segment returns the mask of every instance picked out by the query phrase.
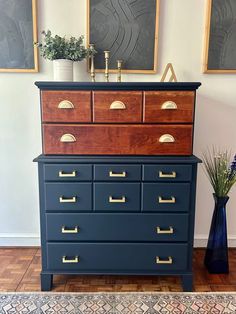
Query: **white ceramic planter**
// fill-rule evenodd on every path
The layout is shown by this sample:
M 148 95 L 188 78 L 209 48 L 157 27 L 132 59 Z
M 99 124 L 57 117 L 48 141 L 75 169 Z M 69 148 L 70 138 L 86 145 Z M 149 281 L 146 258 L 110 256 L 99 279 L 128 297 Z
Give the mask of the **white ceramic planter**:
M 54 60 L 53 63 L 54 81 L 73 81 L 73 61 L 64 59 L 57 59 L 59 60 Z

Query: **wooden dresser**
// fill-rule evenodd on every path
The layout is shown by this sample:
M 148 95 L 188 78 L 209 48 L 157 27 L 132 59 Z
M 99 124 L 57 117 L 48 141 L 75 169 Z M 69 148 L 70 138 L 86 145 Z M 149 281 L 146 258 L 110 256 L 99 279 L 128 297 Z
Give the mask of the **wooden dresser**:
M 34 160 L 38 162 L 39 173 L 40 207 L 42 258 L 41 286 L 43 291 L 51 290 L 53 274 L 121 274 L 178 275 L 182 276 L 183 290 L 192 291 L 192 252 L 194 228 L 195 196 L 198 158 L 192 155 L 194 122 L 195 95 L 200 83 L 79 83 L 35 82 L 40 89 L 41 99 L 43 154 Z

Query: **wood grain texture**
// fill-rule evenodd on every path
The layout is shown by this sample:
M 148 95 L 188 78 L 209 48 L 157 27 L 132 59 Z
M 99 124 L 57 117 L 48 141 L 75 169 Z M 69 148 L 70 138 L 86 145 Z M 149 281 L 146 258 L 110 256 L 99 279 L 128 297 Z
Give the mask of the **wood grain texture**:
M 138 91 L 122 92 L 116 91 L 118 92 L 110 91 L 107 92 L 103 91 L 94 91 L 93 94 L 93 122 L 110 122 L 114 123 L 125 122 L 142 122 L 142 92 Z M 119 101 L 123 102 L 126 108 L 122 109 L 115 110 L 110 108 L 111 104 L 115 101 Z
M 147 90 L 144 94 L 144 122 L 149 123 L 153 123 L 157 122 L 162 123 L 193 123 L 194 107 L 194 103 L 195 93 L 192 91 L 150 91 L 149 93 Z M 162 105 L 167 101 L 171 101 L 177 104 L 177 109 L 171 110 L 165 110 L 161 109 Z
M 43 125 L 43 150 L 44 154 L 77 154 L 114 155 L 192 155 L 192 125 L 105 125 L 76 125 L 72 124 L 68 125 L 61 125 L 57 124 L 53 125 L 47 124 L 49 125 Z M 164 134 L 171 134 L 175 139 L 175 143 L 159 143 L 159 138 Z M 65 134 L 71 134 L 76 138 L 76 142 L 70 143 L 64 143 L 60 142 L 60 138 Z
M 42 91 L 41 94 L 42 118 L 43 123 L 44 122 L 91 122 L 91 91 Z M 67 100 L 73 103 L 74 107 L 73 109 L 59 109 L 58 107 L 59 103 L 64 100 Z

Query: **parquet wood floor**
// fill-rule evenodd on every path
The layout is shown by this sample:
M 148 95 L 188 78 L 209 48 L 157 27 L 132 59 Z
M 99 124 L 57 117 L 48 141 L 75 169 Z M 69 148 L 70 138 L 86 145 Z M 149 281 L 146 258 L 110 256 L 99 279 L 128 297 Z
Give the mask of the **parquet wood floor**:
M 137 276 L 61 276 L 54 276 L 54 282 L 53 291 L 58 292 L 84 292 L 115 291 L 120 292 L 143 291 L 170 291 L 175 292 L 182 291 L 179 277 Z M 40 249 L 36 248 L 0 248 L 0 291 L 40 291 L 40 280 L 39 276 L 41 267 L 40 254 Z M 222 291 L 236 291 L 236 249 L 229 249 L 230 273 L 227 275 L 215 275 L 209 274 L 203 265 L 204 249 L 195 249 L 194 254 L 194 290 L 199 292 Z

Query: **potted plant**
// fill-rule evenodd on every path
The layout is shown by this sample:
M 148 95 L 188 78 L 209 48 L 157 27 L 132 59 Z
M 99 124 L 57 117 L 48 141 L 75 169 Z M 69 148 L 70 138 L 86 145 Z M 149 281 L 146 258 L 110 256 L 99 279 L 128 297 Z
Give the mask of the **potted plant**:
M 43 39 L 42 43 L 34 43 L 38 46 L 41 56 L 46 59 L 53 61 L 54 76 L 54 80 L 65 81 L 73 81 L 73 62 L 81 61 L 91 54 L 96 53 L 90 49 L 86 49 L 83 43 L 84 38 L 83 36 L 77 37 L 79 38 L 71 37 L 68 40 L 66 37 L 62 37 L 58 35 L 53 36 L 50 30 L 46 31 L 48 32 L 42 31 Z
M 212 186 L 214 191 L 213 195 L 215 204 L 208 240 L 204 263 L 210 273 L 229 273 L 228 258 L 227 232 L 226 215 L 226 204 L 229 199 L 228 195 L 232 187 L 236 181 L 236 154 L 233 160 L 230 164 L 230 153 L 226 151 L 224 152 L 213 149 L 212 152 L 208 151 L 203 157 L 204 168 Z

